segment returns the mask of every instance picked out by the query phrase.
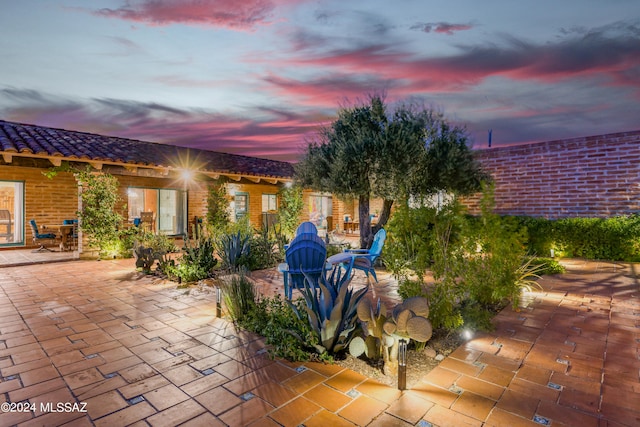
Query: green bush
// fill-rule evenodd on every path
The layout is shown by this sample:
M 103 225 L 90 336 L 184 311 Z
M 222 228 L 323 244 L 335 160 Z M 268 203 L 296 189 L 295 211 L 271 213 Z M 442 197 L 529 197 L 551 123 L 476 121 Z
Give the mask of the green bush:
M 531 254 L 536 254 L 540 256 L 549 256 L 551 248 L 555 250 L 558 255 L 591 259 L 601 259 L 634 262 L 640 261 L 640 215 L 630 215 L 605 218 L 567 218 L 556 220 L 549 220 L 542 218 L 518 217 L 517 220 L 523 225 L 527 227 L 528 237 L 528 249 Z
M 315 348 L 318 343 L 318 339 L 311 329 L 307 319 L 300 319 L 295 313 L 289 302 L 284 300 L 280 294 L 270 297 L 265 297 L 257 301 L 255 305 L 239 323 L 243 327 L 264 337 L 272 356 L 284 358 L 291 361 L 306 361 L 319 358 Z M 304 302 L 299 298 L 294 304 L 297 312 L 304 311 Z
M 555 259 L 543 257 L 533 257 L 530 259 L 532 265 L 537 266 L 541 266 L 537 272 L 538 275 L 547 275 L 560 274 L 566 271 L 565 267 L 563 266 Z
M 230 280 L 223 282 L 222 289 L 225 305 L 232 320 L 237 323 L 241 324 L 251 311 L 255 310 L 256 300 L 256 291 L 253 282 L 248 279 L 244 270 L 240 270 L 238 274 L 232 275 Z

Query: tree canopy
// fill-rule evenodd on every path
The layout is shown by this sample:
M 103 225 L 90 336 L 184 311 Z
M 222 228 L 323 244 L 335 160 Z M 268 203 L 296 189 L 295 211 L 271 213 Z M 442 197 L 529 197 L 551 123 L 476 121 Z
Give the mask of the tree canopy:
M 390 115 L 382 97 L 375 95 L 370 97 L 367 103 L 340 109 L 336 120 L 318 132 L 316 139 L 308 145 L 304 156 L 296 166 L 296 180 L 304 187 L 332 193 L 342 198 L 356 198 L 359 202 L 360 243 L 362 247 L 368 247 L 376 231 L 387 223 L 394 200 L 407 198 L 412 195 L 429 195 L 442 190 L 459 194 L 466 194 L 479 190 L 481 181 L 487 177 L 473 157 L 464 129 L 450 125 L 441 114 L 433 110 L 404 104 L 399 106 Z M 372 196 L 384 199 L 383 209 L 377 225 L 371 229 L 369 213 L 369 200 Z

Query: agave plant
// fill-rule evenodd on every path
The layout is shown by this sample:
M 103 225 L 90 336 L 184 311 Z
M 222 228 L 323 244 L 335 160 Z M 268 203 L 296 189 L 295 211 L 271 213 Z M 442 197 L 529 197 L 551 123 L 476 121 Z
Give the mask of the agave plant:
M 301 313 L 293 304 L 288 302 L 300 320 L 306 317 L 312 329 L 319 338 L 319 344 L 315 346 L 317 352 L 321 354 L 325 352 L 335 354 L 345 349 L 352 337 L 357 324 L 357 306 L 368 291 L 368 285 L 364 288 L 355 291 L 348 287 L 353 276 L 350 271 L 342 272 L 339 266 L 335 266 L 329 278 L 322 276 L 315 286 L 313 279 L 305 274 L 304 288 L 301 292 L 305 301 L 305 313 Z
M 218 251 L 219 255 L 222 260 L 225 267 L 231 269 L 236 270 L 248 259 L 250 248 L 250 236 L 243 236 L 239 230 L 236 234 L 228 234 L 221 237 Z

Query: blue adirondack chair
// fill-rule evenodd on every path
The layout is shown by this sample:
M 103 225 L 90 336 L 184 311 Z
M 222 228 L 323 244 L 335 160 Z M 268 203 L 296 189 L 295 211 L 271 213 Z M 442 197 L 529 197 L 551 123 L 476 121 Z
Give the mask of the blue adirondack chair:
M 366 274 L 368 279 L 370 274 L 372 275 L 376 282 L 378 282 L 374 267 L 375 262 L 380 255 L 382 251 L 386 237 L 386 232 L 384 229 L 380 229 L 376 234 L 370 249 L 348 249 L 344 251 L 350 253 L 355 256 L 354 257 L 352 268 L 358 269 L 364 271 Z
M 326 259 L 326 247 L 324 242 L 319 236 L 309 233 L 303 233 L 294 238 L 285 253 L 285 262 L 279 265 L 278 270 L 283 273 L 284 281 L 284 292 L 286 297 L 291 299 L 293 288 L 304 288 L 305 274 L 312 279 L 311 285 L 315 286 L 317 282 L 325 271 Z
M 294 238 L 304 234 L 307 234 L 318 235 L 318 231 L 316 226 L 311 222 L 306 221 L 300 224 L 297 228 L 295 232 L 295 236 Z M 288 244 L 283 245 L 285 246 L 284 247 L 285 251 L 289 248 L 292 242 Z
M 317 236 L 318 232 L 317 227 L 311 222 L 307 221 L 302 223 L 297 227 L 296 232 L 295 231 L 296 236 L 307 233 L 312 234 L 316 234 Z

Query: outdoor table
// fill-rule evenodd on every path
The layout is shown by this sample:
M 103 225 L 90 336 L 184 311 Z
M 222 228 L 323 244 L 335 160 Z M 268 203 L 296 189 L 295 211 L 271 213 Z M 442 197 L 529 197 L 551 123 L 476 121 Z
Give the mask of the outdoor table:
M 359 230 L 359 222 L 354 222 L 350 221 L 348 222 L 344 222 L 345 233 L 353 233 L 358 230 Z
M 52 227 L 57 230 L 61 238 L 60 247 L 61 251 L 65 251 L 70 250 L 69 237 L 73 235 L 75 224 L 63 224 Z

